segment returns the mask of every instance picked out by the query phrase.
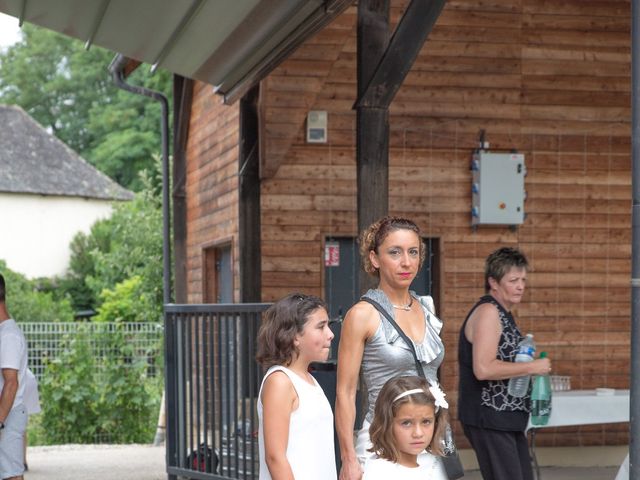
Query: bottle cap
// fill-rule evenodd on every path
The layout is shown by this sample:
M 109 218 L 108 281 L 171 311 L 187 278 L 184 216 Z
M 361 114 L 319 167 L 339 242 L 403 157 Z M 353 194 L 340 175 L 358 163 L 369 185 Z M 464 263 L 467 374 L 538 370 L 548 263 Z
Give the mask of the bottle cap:
M 547 353 L 546 351 L 542 351 L 540 354 L 539 358 L 547 358 Z

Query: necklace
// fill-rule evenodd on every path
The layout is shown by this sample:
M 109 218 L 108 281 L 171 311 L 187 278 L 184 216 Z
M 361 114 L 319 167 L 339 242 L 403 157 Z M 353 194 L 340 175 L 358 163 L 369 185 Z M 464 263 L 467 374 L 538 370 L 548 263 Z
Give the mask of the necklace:
M 406 311 L 410 311 L 413 303 L 413 298 L 411 295 L 409 303 L 404 305 L 399 305 L 391 304 L 393 308 Z

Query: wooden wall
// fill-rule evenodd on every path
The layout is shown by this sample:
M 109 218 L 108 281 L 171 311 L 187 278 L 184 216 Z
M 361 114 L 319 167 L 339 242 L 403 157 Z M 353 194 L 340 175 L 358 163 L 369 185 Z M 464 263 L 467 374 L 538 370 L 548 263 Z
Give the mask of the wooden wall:
M 206 248 L 230 241 L 233 258 L 237 258 L 238 240 L 238 159 L 239 152 L 238 139 L 238 104 L 227 106 L 223 105 L 221 97 L 214 95 L 212 86 L 196 82 L 194 89 L 189 138 L 187 145 L 187 178 L 186 187 L 187 209 L 187 263 L 188 303 L 204 303 L 204 278 L 203 255 Z M 234 260 L 234 298 L 239 298 L 238 265 Z
M 630 6 L 628 1 L 546 0 L 450 0 L 391 107 L 390 172 L 390 212 L 415 218 L 424 234 L 441 240 L 441 310 L 447 354 L 442 372 L 444 386 L 455 410 L 457 383 L 457 333 L 471 304 L 483 293 L 483 261 L 487 254 L 502 245 L 517 245 L 527 254 L 532 265 L 527 295 L 515 314 L 523 331 L 534 333 L 540 349 L 549 352 L 556 374 L 570 375 L 573 388 L 628 388 L 630 312 Z M 261 91 L 262 253 L 262 301 L 272 301 L 293 290 L 323 295 L 323 239 L 331 235 L 356 235 L 355 144 L 356 10 L 353 6 L 331 25 L 301 47 L 263 82 Z M 209 240 L 235 234 L 237 224 L 233 214 L 237 147 L 237 107 L 219 107 L 209 86 L 196 88 L 189 146 L 189 301 L 199 302 L 199 247 Z M 482 128 L 492 151 L 518 150 L 526 155 L 526 222 L 517 230 L 500 227 L 471 228 L 470 158 Z M 541 445 L 583 445 L 622 444 L 628 441 L 626 424 L 545 430 L 537 436 Z M 311 146 L 304 141 L 304 120 L 309 109 L 329 111 L 328 144 Z M 393 17 L 396 22 L 406 2 L 393 2 Z
M 457 398 L 457 334 L 469 308 L 483 292 L 483 263 L 486 255 L 501 245 L 517 245 L 528 255 L 532 265 L 527 296 L 515 313 L 523 330 L 534 332 L 540 348 L 549 352 L 556 374 L 571 375 L 573 388 L 628 387 L 630 291 L 630 32 L 629 1 L 450 0 L 391 108 L 390 211 L 416 219 L 426 236 L 439 237 L 442 243 L 442 313 L 447 354 L 442 374 L 449 398 Z M 308 42 L 264 82 L 263 115 L 266 134 L 263 163 L 277 156 L 278 169 L 266 171 L 262 189 L 263 247 L 263 300 L 273 300 L 296 288 L 322 295 L 322 242 L 326 235 L 356 235 L 355 146 L 355 111 L 356 10 L 352 7 L 333 26 Z M 494 151 L 517 150 L 526 154 L 527 221 L 520 228 L 482 227 L 475 231 L 470 226 L 471 194 L 469 164 L 481 128 Z M 539 435 L 542 445 L 614 444 L 627 442 L 626 425 L 557 429 Z M 311 146 L 304 142 L 304 117 L 310 109 L 329 111 L 329 144 Z M 395 2 L 393 20 L 400 16 L 405 2 Z

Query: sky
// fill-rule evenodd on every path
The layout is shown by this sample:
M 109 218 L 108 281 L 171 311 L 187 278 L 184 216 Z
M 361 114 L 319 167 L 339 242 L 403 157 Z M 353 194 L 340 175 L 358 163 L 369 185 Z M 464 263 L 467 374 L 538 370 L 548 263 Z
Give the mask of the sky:
M 0 48 L 8 46 L 19 40 L 19 33 L 20 29 L 18 26 L 18 19 L 14 17 L 8 16 L 0 13 Z

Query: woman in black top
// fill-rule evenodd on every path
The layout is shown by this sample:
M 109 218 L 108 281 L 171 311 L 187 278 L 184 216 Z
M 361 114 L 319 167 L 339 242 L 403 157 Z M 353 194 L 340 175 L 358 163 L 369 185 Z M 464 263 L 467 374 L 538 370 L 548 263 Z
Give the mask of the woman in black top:
M 529 397 L 517 398 L 508 394 L 507 388 L 510 377 L 547 374 L 552 370 L 549 358 L 535 360 L 531 362 L 514 363 L 518 343 L 523 338 L 510 311 L 512 307 L 520 303 L 524 292 L 528 263 L 526 257 L 518 249 L 503 247 L 490 254 L 485 263 L 485 295 L 471 309 L 460 331 L 458 360 L 460 365 L 459 384 L 458 414 L 466 435 L 475 451 L 484 480 L 532 480 L 533 476 L 525 432 L 529 414 Z

